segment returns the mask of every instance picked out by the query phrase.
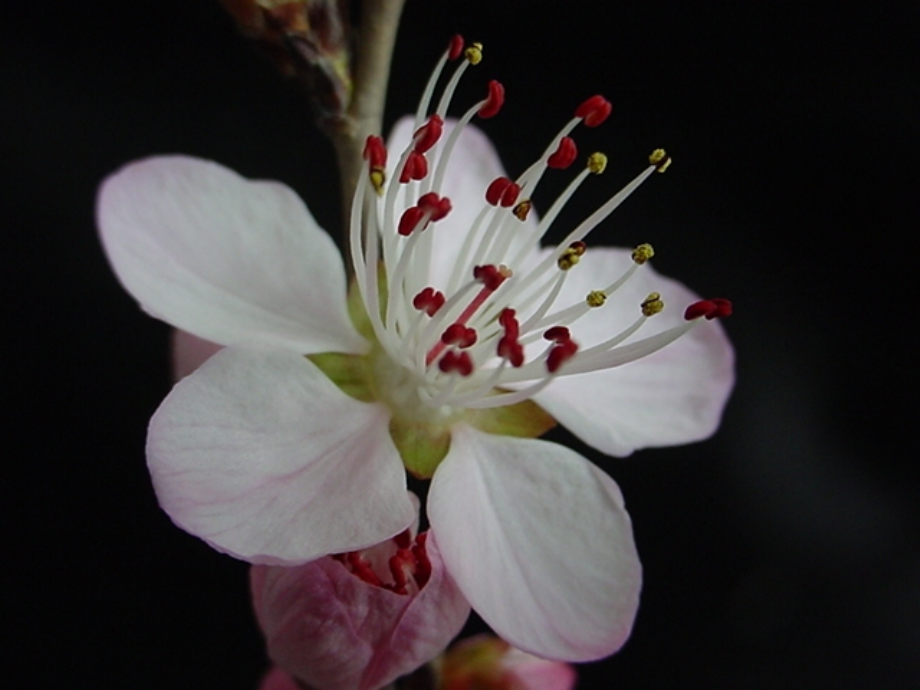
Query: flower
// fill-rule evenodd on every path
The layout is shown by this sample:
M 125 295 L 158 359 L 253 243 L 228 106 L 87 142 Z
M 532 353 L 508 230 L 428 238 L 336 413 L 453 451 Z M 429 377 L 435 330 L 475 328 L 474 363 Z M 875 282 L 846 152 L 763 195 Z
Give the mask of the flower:
M 630 251 L 585 246 L 585 237 L 646 179 L 671 160 L 659 150 L 641 174 L 571 232 L 559 247 L 540 249 L 540 241 L 575 188 L 607 162 L 596 154 L 538 224 L 529 200 L 545 172 L 570 166 L 578 154 L 570 133 L 579 124 L 598 126 L 610 112 L 610 104 L 599 96 L 586 100 L 533 166 L 511 182 L 485 137 L 467 124 L 475 115 L 494 115 L 504 90 L 492 81 L 488 96 L 452 125 L 443 119 L 459 76 L 482 55 L 476 43 L 468 49 L 433 114 L 427 115 L 435 83 L 447 61 L 464 53 L 454 40 L 433 74 L 415 121 L 397 127 L 389 148 L 402 152 L 394 166 L 380 138 L 370 137 L 351 217 L 351 256 L 357 281 L 347 300 L 342 258 L 296 195 L 280 183 L 247 180 L 216 164 L 180 156 L 152 158 L 129 165 L 105 180 L 96 209 L 104 247 L 119 280 L 150 314 L 199 337 L 227 346 L 175 387 L 150 421 L 147 460 L 160 504 L 176 524 L 235 557 L 267 565 L 300 565 L 331 554 L 366 549 L 404 531 L 414 518 L 403 469 L 432 480 L 426 509 L 441 557 L 466 599 L 498 634 L 520 649 L 557 660 L 584 661 L 610 655 L 627 639 L 637 608 L 642 572 L 620 490 L 609 476 L 569 448 L 536 439 L 557 419 L 590 446 L 612 455 L 705 438 L 715 430 L 733 381 L 733 352 L 720 326 L 708 321 L 731 312 L 725 300 L 701 300 L 677 282 L 658 276 L 647 264 L 653 252 L 647 244 Z
M 460 641 L 444 654 L 439 665 L 440 687 L 444 690 L 572 690 L 576 682 L 576 671 L 568 664 L 539 658 L 513 648 L 505 641 L 489 636 L 477 636 Z
M 411 671 L 438 655 L 461 629 L 469 613 L 469 605 L 446 570 L 435 545 L 426 532 L 413 539 L 409 530 L 368 550 L 328 556 L 298 567 L 253 565 L 250 573 L 254 608 L 267 641 L 270 657 L 278 667 L 311 686 L 328 690 L 374 690 Z

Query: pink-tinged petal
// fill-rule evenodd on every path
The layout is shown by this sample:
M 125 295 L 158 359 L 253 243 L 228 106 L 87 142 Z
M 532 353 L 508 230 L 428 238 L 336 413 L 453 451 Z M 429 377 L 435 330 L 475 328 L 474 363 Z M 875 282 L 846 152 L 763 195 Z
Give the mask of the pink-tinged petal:
M 301 690 L 301 687 L 284 671 L 277 667 L 273 667 L 262 679 L 259 686 L 259 690 Z
M 264 343 L 306 354 L 327 351 L 362 352 L 366 345 L 350 323 L 345 306 L 346 281 L 341 257 L 330 237 L 320 228 L 298 196 L 282 183 L 247 180 L 216 163 L 180 156 L 147 158 L 127 165 L 103 181 L 97 200 L 97 219 L 105 251 L 121 283 L 149 314 L 196 335 L 223 345 Z
M 485 203 L 485 192 L 494 179 L 506 174 L 494 146 L 483 132 L 474 126 L 467 126 L 461 133 L 450 157 L 439 193 L 451 199 L 452 209 L 446 217 L 432 225 L 426 232 L 431 232 L 432 250 L 426 283 L 443 291 L 454 268 L 463 243 Z M 388 139 L 388 180 L 396 184 L 393 170 L 404 148 L 409 144 L 413 131 L 414 118 L 406 117 L 397 122 Z M 531 241 L 537 225 L 537 215 L 535 211 L 522 223 L 515 234 L 508 255 L 515 254 L 523 244 L 532 244 L 533 252 L 528 258 L 528 264 L 536 258 L 537 242 Z M 439 145 L 443 146 L 456 124 L 455 120 L 447 119 Z M 422 271 L 422 266 L 414 266 L 413 271 Z M 429 174 L 436 173 L 432 164 Z M 472 279 L 472 275 L 467 275 L 464 280 Z
M 617 368 L 570 376 L 561 376 L 534 398 L 539 404 L 586 443 L 610 455 L 624 456 L 640 448 L 681 444 L 708 438 L 716 429 L 734 382 L 734 352 L 720 323 L 708 320 L 665 348 L 645 358 Z M 644 266 L 602 306 L 594 309 L 570 327 L 573 339 L 584 349 L 614 336 L 641 316 L 639 305 L 650 292 L 659 292 L 666 308 L 648 321 L 632 339 L 653 335 L 683 322 L 683 309 L 700 298 L 679 282 L 656 273 L 649 264 Z M 631 266 L 630 250 L 590 247 L 578 265 L 570 271 L 556 304 L 566 306 L 583 300 L 589 291 L 606 287 Z
M 296 568 L 254 566 L 250 572 L 254 607 L 273 662 L 307 684 L 325 690 L 375 690 L 410 672 L 439 654 L 461 629 L 469 613 L 469 606 L 445 568 L 435 544 L 429 538 L 427 548 L 432 567 L 431 578 L 416 594 L 402 595 L 363 581 L 346 569 L 344 565 L 329 556 Z
M 433 477 L 428 500 L 428 515 L 446 565 L 474 609 L 503 638 L 522 650 L 547 658 L 571 661 L 586 661 L 604 657 L 618 650 L 628 637 L 637 610 L 641 579 L 641 568 L 633 540 L 631 524 L 617 485 L 603 472 L 569 449 L 544 441 L 488 435 L 460 424 L 454 430 L 450 451 Z
M 363 548 L 389 538 L 411 525 L 414 515 L 413 503 L 407 498 L 405 472 L 388 431 L 389 414 L 382 405 L 361 403 L 345 395 L 308 359 L 283 351 L 262 351 L 228 347 L 175 386 L 151 420 L 147 448 L 148 463 L 159 502 L 177 525 L 210 543 L 214 548 L 250 562 L 296 565 L 333 552 Z
M 174 329 L 171 334 L 170 348 L 171 352 L 171 368 L 172 380 L 176 382 L 189 375 L 220 350 L 223 346 L 203 339 L 181 330 Z

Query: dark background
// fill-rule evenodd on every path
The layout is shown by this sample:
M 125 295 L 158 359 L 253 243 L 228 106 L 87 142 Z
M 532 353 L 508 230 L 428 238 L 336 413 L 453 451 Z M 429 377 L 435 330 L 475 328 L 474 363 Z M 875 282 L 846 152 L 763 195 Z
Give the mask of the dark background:
M 504 80 L 509 98 L 503 114 L 486 124 L 512 175 L 522 171 L 582 99 L 601 90 L 615 103 L 615 114 L 602 129 L 579 131 L 579 146 L 602 148 L 612 156 L 607 175 L 580 195 L 568 217 L 576 221 L 640 169 L 649 150 L 664 145 L 676 160 L 670 172 L 646 186 L 606 226 L 605 243 L 654 242 L 657 268 L 705 294 L 733 298 L 737 313 L 726 324 L 738 355 L 738 384 L 719 433 L 710 442 L 612 459 L 597 456 L 563 432 L 558 436 L 608 469 L 626 494 L 645 568 L 643 602 L 632 638 L 619 655 L 581 668 L 582 688 L 920 688 L 920 471 L 916 446 L 918 370 L 913 326 L 917 316 L 917 200 L 920 4 L 913 2 L 444 2 L 409 0 L 395 58 L 388 121 L 413 108 L 431 65 L 453 31 L 485 42 L 487 59 L 468 78 L 459 103 L 478 98 L 488 77 Z M 144 316 L 118 285 L 103 258 L 93 225 L 94 192 L 101 178 L 130 159 L 177 151 L 217 160 L 247 176 L 281 179 L 299 191 L 324 227 L 339 227 L 331 148 L 312 126 L 307 100 L 242 38 L 217 4 L 204 0 L 19 1 L 0 8 L 0 196 L 6 281 L 3 350 L 4 427 L 4 644 L 4 687 L 252 690 L 266 663 L 247 597 L 246 568 L 173 527 L 156 504 L 142 457 L 146 422 L 168 390 L 167 327 Z

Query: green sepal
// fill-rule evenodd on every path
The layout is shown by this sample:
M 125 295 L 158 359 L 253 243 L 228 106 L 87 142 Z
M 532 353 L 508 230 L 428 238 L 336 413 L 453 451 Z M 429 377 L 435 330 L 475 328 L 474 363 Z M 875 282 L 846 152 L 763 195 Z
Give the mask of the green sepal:
M 351 397 L 364 402 L 373 402 L 377 400 L 370 384 L 368 356 L 331 352 L 307 356 L 338 388 Z
M 450 447 L 450 428 L 421 423 L 403 421 L 393 418 L 388 428 L 406 469 L 415 477 L 421 479 L 431 479 L 437 467 L 447 454 Z
M 526 438 L 537 438 L 556 426 L 557 422 L 552 416 L 531 400 L 526 400 L 516 404 L 501 407 L 482 409 L 469 409 L 464 411 L 462 420 L 481 431 L 498 435 Z

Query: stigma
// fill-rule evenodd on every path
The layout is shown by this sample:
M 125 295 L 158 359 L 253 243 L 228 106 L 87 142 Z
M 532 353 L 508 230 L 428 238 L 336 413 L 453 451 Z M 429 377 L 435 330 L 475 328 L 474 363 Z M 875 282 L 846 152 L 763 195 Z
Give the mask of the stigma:
M 566 204 L 589 177 L 602 175 L 608 165 L 607 155 L 597 152 L 581 157 L 572 135 L 579 126 L 598 127 L 612 114 L 612 104 L 599 94 L 582 101 L 534 162 L 515 179 L 500 176 L 486 185 L 471 225 L 462 229 L 463 239 L 449 275 L 432 282 L 429 269 L 433 234 L 439 232 L 439 222 L 455 211 L 451 199 L 444 195 L 443 182 L 461 133 L 475 118 L 487 119 L 501 112 L 506 89 L 497 81 L 489 81 L 484 97 L 463 112 L 451 130 L 444 125 L 457 86 L 467 69 L 483 61 L 483 46 L 455 36 L 435 67 L 419 102 L 411 140 L 403 151 L 388 152 L 381 137 L 369 136 L 364 149 L 365 173 L 360 177 L 350 215 L 350 249 L 357 284 L 386 367 L 399 367 L 399 380 L 419 410 L 446 411 L 511 405 L 530 398 L 559 377 L 618 367 L 659 351 L 705 321 L 730 315 L 731 303 L 718 297 L 683 306 L 683 321 L 666 330 L 644 337 L 643 326 L 667 307 L 656 291 L 634 305 L 632 322 L 599 344 L 582 348 L 578 336 L 580 321 L 607 307 L 610 298 L 654 257 L 652 245 L 643 243 L 633 249 L 629 266 L 607 285 L 598 286 L 574 304 L 559 303 L 564 284 L 590 249 L 587 237 L 648 178 L 669 168 L 672 158 L 662 149 L 653 150 L 640 173 L 570 231 L 555 249 L 534 262 L 532 250 L 540 244 Z M 545 174 L 568 174 L 580 157 L 585 163 L 538 222 L 527 224 L 533 205 L 531 200 Z M 438 100 L 433 97 L 450 63 L 456 64 Z M 398 156 L 392 177 L 386 178 L 388 156 Z

